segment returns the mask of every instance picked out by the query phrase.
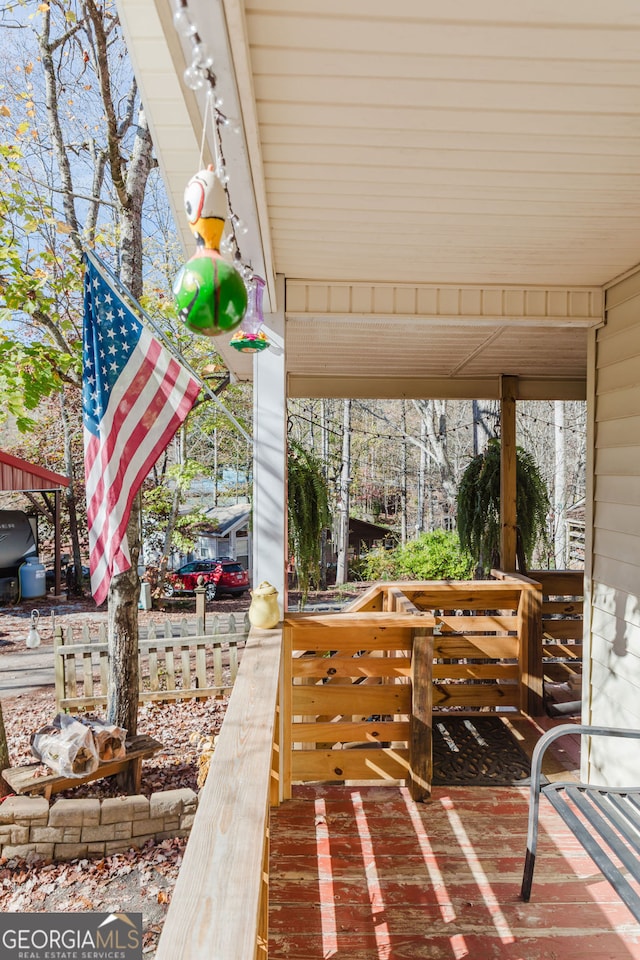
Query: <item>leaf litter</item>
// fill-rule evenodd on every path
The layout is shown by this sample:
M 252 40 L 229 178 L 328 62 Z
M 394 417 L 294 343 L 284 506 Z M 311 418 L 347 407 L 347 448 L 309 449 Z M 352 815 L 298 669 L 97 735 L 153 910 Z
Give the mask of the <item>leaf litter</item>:
M 138 912 L 143 916 L 143 955 L 153 958 L 187 843 L 186 838 L 170 838 L 159 841 L 149 841 L 141 848 L 103 858 L 84 858 L 62 863 L 32 858 L 0 859 L 0 910 L 4 912 Z M 163 750 L 142 764 L 141 794 L 148 796 L 155 792 L 189 787 L 197 793 L 204 748 L 220 730 L 227 702 L 227 698 L 142 705 L 138 717 L 138 732 L 151 736 L 163 743 Z M 34 761 L 30 748 L 30 734 L 51 720 L 55 713 L 54 690 L 42 688 L 32 692 L 3 700 L 2 706 L 12 767 Z M 100 798 L 120 796 L 115 777 L 95 781 L 55 795 L 53 799 L 89 797 Z

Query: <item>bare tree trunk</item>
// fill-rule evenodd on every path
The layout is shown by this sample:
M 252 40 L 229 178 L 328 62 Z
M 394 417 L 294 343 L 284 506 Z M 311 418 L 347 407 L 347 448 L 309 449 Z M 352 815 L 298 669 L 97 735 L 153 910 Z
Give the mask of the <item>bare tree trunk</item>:
M 213 482 L 214 486 L 213 491 L 213 497 L 214 507 L 218 507 L 218 499 L 219 495 L 218 490 L 218 428 L 216 427 L 213 432 L 214 459 L 213 470 Z
M 336 575 L 336 585 L 344 584 L 348 578 L 349 524 L 349 495 L 351 462 L 350 460 L 351 418 L 351 400 L 345 400 L 343 411 L 343 434 L 342 461 L 340 481 L 338 532 L 338 553 Z
M 567 566 L 566 553 L 565 510 L 565 432 L 564 401 L 554 401 L 555 469 L 554 496 L 554 543 L 555 565 L 556 569 L 563 569 Z
M 446 409 L 444 401 L 428 400 L 414 400 L 413 403 L 420 415 L 424 424 L 426 433 L 426 448 L 428 455 L 439 471 L 441 483 L 451 512 L 454 508 L 457 491 L 454 476 L 454 470 L 447 452 L 446 431 L 442 429 L 446 424 Z M 424 442 L 408 436 L 408 441 L 420 446 Z
M 320 402 L 321 436 L 322 455 L 321 459 L 323 476 L 326 482 L 328 479 L 329 449 L 329 438 L 327 405 L 327 401 L 323 398 Z M 320 590 L 327 590 L 327 531 L 324 527 L 321 533 L 320 585 Z
M 127 529 L 131 558 L 131 568 L 113 577 L 109 588 L 108 605 L 108 656 L 109 660 L 107 702 L 107 720 L 126 729 L 130 737 L 137 733 L 138 699 L 139 682 L 138 677 L 138 603 L 140 588 L 138 573 L 140 504 L 138 495 L 134 501 Z
M 426 426 L 421 418 L 420 425 L 419 471 L 418 476 L 417 505 L 416 530 L 417 536 L 425 530 L 426 495 L 426 468 L 427 462 L 426 439 Z
M 180 477 L 177 477 L 175 485 L 170 514 L 167 520 L 163 550 L 158 576 L 158 587 L 161 596 L 167 571 L 168 561 L 171 550 L 173 535 L 178 517 L 182 494 Z M 184 466 L 186 458 L 186 425 L 183 423 L 180 429 L 178 439 L 178 462 Z
M 65 496 L 69 520 L 69 530 L 71 539 L 74 568 L 71 586 L 73 592 L 81 597 L 83 593 L 82 568 L 82 560 L 80 548 L 76 505 L 73 470 L 73 462 L 71 444 L 71 431 L 65 403 L 64 392 L 59 395 L 60 401 L 61 421 L 63 426 L 64 446 L 65 468 L 69 483 L 65 491 Z
M 480 420 L 479 402 L 475 398 L 472 402 L 473 433 L 473 456 L 476 457 L 479 453 L 479 443 L 478 436 Z
M 129 165 L 126 183 L 129 202 L 127 206 L 123 207 L 121 220 L 122 278 L 137 299 L 142 296 L 142 261 L 143 257 L 142 242 L 142 213 L 144 197 L 149 175 L 155 164 L 153 157 L 153 146 L 142 107 L 139 112 L 137 130 Z
M 137 567 L 140 550 L 140 499 L 137 495 L 127 528 L 127 536 L 132 565 L 129 570 L 113 578 L 108 597 L 108 629 L 109 669 L 107 713 L 110 720 L 126 728 L 130 737 L 137 732 L 138 688 L 138 605 L 140 584 Z M 143 117 L 134 143 L 126 187 L 130 190 L 127 204 L 122 206 L 121 217 L 122 249 L 122 280 L 137 299 L 142 294 L 142 244 L 141 221 L 142 203 L 152 162 L 151 157 L 152 145 Z M 133 784 L 131 775 L 128 783 L 121 785 L 126 789 L 132 789 Z
M 51 11 L 49 5 L 43 5 L 43 30 L 37 37 L 45 79 L 45 103 L 53 150 L 58 168 L 60 178 L 63 207 L 66 220 L 71 230 L 70 236 L 77 250 L 81 252 L 80 229 L 76 214 L 71 166 L 65 143 L 60 120 L 60 109 L 58 99 L 58 82 L 53 57 L 54 50 L 65 42 L 63 37 L 51 43 Z M 67 34 L 68 38 L 81 28 L 76 24 Z

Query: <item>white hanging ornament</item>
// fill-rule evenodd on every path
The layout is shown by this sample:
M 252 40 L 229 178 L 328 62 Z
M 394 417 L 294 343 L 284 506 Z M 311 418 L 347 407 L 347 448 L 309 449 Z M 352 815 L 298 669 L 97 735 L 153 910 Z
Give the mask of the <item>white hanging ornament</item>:
M 33 610 L 31 614 L 31 625 L 26 638 L 26 646 L 30 648 L 34 648 L 39 646 L 41 642 L 41 638 L 37 628 L 37 624 L 40 616 L 39 611 Z

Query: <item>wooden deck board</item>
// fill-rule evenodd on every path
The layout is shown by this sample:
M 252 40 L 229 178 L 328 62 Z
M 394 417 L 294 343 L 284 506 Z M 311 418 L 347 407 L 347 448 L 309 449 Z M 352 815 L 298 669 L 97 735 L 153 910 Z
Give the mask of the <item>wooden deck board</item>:
M 519 897 L 526 839 L 528 792 L 526 788 L 435 787 L 431 804 L 413 803 L 406 787 L 306 785 L 295 790 L 293 799 L 272 812 L 270 886 L 270 960 L 473 960 L 636 960 L 640 960 L 640 927 L 549 804 L 543 802 L 536 879 L 531 902 L 525 905 Z M 577 759 L 568 751 L 564 758 L 568 766 Z

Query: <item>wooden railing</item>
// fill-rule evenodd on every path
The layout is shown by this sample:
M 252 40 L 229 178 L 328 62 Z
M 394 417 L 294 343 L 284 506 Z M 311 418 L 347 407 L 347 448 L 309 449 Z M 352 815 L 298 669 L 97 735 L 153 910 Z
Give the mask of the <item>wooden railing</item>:
M 288 614 L 283 624 L 283 683 L 282 690 L 283 740 L 283 797 L 290 797 L 292 782 L 332 780 L 366 780 L 407 781 L 414 799 L 427 799 L 431 788 L 431 743 L 433 636 L 433 618 L 423 614 L 403 597 L 404 612 L 363 612 L 328 614 Z
M 516 577 L 521 581 L 529 584 L 538 595 L 531 594 L 530 614 L 540 623 L 536 628 L 536 643 L 530 645 L 530 653 L 544 691 L 546 685 L 570 682 L 578 698 L 582 674 L 584 573 L 580 570 L 532 570 L 527 577 Z M 494 576 L 507 580 L 516 578 L 515 574 L 504 574 L 499 571 L 492 571 Z
M 506 709 L 532 715 L 542 713 L 541 623 L 540 618 L 541 590 L 527 578 L 505 575 L 502 579 L 482 581 L 445 581 L 399 582 L 374 585 L 350 606 L 351 611 L 396 610 L 409 601 L 417 610 L 434 612 L 435 620 L 433 683 L 433 707 L 436 712 L 455 707 L 458 712 L 497 712 Z
M 162 631 L 151 621 L 144 636 L 139 641 L 139 702 L 175 700 L 227 695 L 232 689 L 238 670 L 238 649 L 246 639 L 249 629 L 248 617 L 236 619 L 230 615 L 223 633 L 219 617 L 211 618 L 206 633 L 202 622 L 195 622 L 196 636 L 189 634 L 194 625 L 185 620 L 178 624 L 165 623 Z M 88 626 L 83 627 L 80 641 L 75 640 L 71 626 L 64 631 L 54 624 L 54 657 L 56 709 L 70 712 L 104 706 L 107 700 L 108 668 L 108 647 L 105 627 L 100 625 L 97 637 L 91 637 Z
M 199 803 L 198 809 L 156 954 L 156 960 L 251 960 L 267 957 L 269 806 L 278 803 L 278 734 L 277 711 L 281 656 L 281 630 L 261 631 L 251 630 Z
M 541 584 L 543 596 L 542 611 L 542 642 L 543 672 L 545 680 L 551 682 L 561 682 L 582 677 L 584 576 L 582 571 L 566 570 L 568 571 L 534 571 L 529 575 Z

